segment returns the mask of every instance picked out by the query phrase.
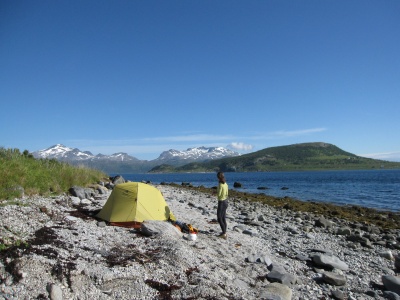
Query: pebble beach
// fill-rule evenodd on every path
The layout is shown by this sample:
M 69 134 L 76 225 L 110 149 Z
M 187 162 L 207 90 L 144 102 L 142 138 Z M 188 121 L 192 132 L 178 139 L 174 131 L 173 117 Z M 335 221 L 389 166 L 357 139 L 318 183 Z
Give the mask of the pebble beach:
M 111 191 L 99 186 L 92 197 L 82 198 L 69 195 L 62 195 L 49 198 L 38 197 L 23 198 L 0 208 L 0 245 L 14 245 L 0 251 L 0 299 L 214 299 L 400 299 L 399 257 L 400 233 L 399 229 L 383 229 L 365 222 L 359 223 L 337 218 L 331 218 L 311 212 L 303 212 L 270 206 L 255 202 L 249 202 L 233 197 L 229 198 L 228 216 L 228 239 L 217 238 L 220 231 L 216 218 L 217 201 L 213 195 L 192 189 L 168 185 L 155 185 L 162 193 L 169 207 L 179 222 L 190 224 L 199 230 L 195 240 L 172 224 L 164 221 L 150 221 L 144 223 L 141 230 L 111 226 L 93 216 L 104 205 Z

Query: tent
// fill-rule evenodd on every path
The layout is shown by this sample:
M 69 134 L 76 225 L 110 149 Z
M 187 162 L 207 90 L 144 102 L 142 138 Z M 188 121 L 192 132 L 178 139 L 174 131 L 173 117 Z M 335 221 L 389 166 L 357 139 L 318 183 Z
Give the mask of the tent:
M 129 182 L 125 183 L 117 184 L 114 188 L 107 201 L 101 210 L 96 216 L 99 218 L 109 222 L 113 225 L 128 227 L 140 227 L 141 222 L 145 220 L 169 220 L 176 221 L 175 217 L 168 207 L 168 206 L 160 191 L 156 188 L 148 184 L 137 182 Z

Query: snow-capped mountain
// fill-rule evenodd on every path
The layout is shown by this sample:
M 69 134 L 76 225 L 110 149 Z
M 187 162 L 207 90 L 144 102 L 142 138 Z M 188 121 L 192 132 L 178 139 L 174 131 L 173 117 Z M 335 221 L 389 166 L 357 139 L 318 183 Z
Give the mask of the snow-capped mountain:
M 37 151 L 32 153 L 32 154 L 35 158 L 54 159 L 63 161 L 74 160 L 85 160 L 94 157 L 92 153 L 88 151 L 83 152 L 76 148 L 72 148 L 59 144 L 57 144 L 46 149 Z
M 218 159 L 226 157 L 231 157 L 241 155 L 238 153 L 222 147 L 196 147 L 194 148 L 189 148 L 185 151 L 180 151 L 172 149 L 167 151 L 162 152 L 157 160 L 162 161 L 176 160 L 191 161 L 198 161 L 196 160 L 202 161 L 209 160 Z
M 32 153 L 35 158 L 54 159 L 76 165 L 85 165 L 89 167 L 98 169 L 108 173 L 125 173 L 146 172 L 158 165 L 163 164 L 168 164 L 176 167 L 193 162 L 200 162 L 227 157 L 231 157 L 240 155 L 239 153 L 220 147 L 203 147 L 189 148 L 185 151 L 173 150 L 164 151 L 157 159 L 149 161 L 145 160 L 141 160 L 122 152 L 109 155 L 98 154 L 94 155 L 89 151 L 82 151 L 76 148 L 71 148 L 61 144 L 57 144 L 46 149 L 37 151 Z
M 107 155 L 99 154 L 95 156 L 89 151 L 82 151 L 76 148 L 67 147 L 61 144 L 57 144 L 46 149 L 37 151 L 32 153 L 35 158 L 54 159 L 61 161 L 71 162 L 82 161 L 108 160 L 115 161 L 130 161 L 137 159 L 125 153 L 116 153 L 111 155 Z

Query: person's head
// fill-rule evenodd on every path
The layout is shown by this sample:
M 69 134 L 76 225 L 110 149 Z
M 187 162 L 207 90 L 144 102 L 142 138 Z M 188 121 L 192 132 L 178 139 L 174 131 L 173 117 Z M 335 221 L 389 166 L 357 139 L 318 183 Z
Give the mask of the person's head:
M 225 177 L 223 172 L 218 172 L 217 175 L 217 179 L 218 177 L 219 182 L 225 183 L 226 182 Z

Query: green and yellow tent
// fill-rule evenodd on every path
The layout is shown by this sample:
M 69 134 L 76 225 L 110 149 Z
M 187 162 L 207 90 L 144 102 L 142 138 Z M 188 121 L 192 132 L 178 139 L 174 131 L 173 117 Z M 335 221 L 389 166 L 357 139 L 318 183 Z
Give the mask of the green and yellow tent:
M 99 218 L 109 222 L 113 225 L 128 227 L 140 227 L 141 222 L 148 220 L 169 220 L 176 221 L 175 217 L 169 208 L 161 192 L 156 188 L 148 184 L 137 182 L 126 182 L 128 183 L 117 184 L 114 188 L 107 201 L 101 210 L 96 216 Z

